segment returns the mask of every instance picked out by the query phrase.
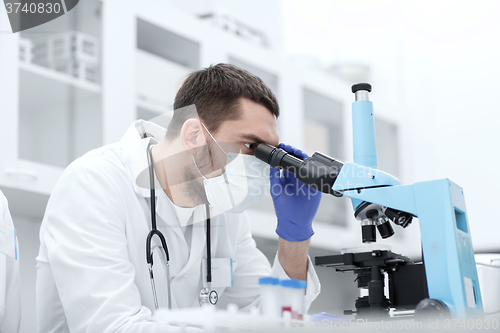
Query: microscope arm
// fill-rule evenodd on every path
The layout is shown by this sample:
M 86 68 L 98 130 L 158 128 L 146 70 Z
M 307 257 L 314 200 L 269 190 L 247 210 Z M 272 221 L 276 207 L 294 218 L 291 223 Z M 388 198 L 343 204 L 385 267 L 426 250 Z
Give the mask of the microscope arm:
M 367 167 L 350 162 L 346 162 L 338 175 L 336 180 L 331 189 L 344 195 L 352 199 L 376 204 L 392 208 L 392 209 L 409 213 L 417 217 L 417 211 L 415 205 L 415 201 L 412 186 L 406 185 L 401 185 L 399 180 L 393 176 L 380 170 Z M 405 201 L 400 199 L 405 197 Z

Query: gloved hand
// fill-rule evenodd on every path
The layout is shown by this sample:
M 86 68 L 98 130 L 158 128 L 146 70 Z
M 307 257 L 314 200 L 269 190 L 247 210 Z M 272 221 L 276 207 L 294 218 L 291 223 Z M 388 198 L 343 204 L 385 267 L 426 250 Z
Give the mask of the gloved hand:
M 283 170 L 281 178 L 279 169 L 271 168 L 270 177 L 271 192 L 278 221 L 276 232 L 280 237 L 286 240 L 295 242 L 304 241 L 310 238 L 314 233 L 312 227 L 312 221 L 318 209 L 321 199 L 321 192 L 302 183 L 291 173 Z M 309 157 L 307 154 L 289 145 L 280 144 L 279 147 L 303 160 Z

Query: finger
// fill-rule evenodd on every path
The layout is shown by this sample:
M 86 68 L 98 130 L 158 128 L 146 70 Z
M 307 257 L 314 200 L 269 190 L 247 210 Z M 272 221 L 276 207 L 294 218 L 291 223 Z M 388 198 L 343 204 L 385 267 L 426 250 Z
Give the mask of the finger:
M 283 181 L 286 182 L 289 180 L 291 175 L 293 175 L 292 173 L 284 169 L 283 168 L 282 177 Z
M 303 160 L 309 157 L 307 154 L 302 151 L 301 150 L 289 145 L 282 143 L 280 143 L 278 147 L 283 149 L 284 150 L 288 153 L 293 155 Z
M 293 149 L 294 150 L 292 146 L 282 143 L 280 143 L 278 147 L 284 150 L 288 153 L 293 153 Z
M 281 184 L 280 170 L 276 168 L 272 167 L 270 169 L 270 180 L 271 186 L 275 184 Z
M 309 193 L 311 196 L 315 196 L 320 194 L 322 193 L 318 190 L 314 188 L 310 187 L 309 188 Z
M 298 149 L 295 149 L 293 153 L 296 156 L 302 159 L 303 160 L 308 158 L 310 156 L 304 152 Z
M 292 173 L 285 170 L 283 170 L 282 178 L 282 183 L 284 186 L 288 184 L 290 184 L 294 187 L 300 186 L 302 184 L 298 179 L 295 174 Z
M 280 176 L 280 170 L 276 168 L 271 167 L 270 170 L 270 194 L 274 201 L 276 199 L 282 194 L 283 190 L 282 180 Z

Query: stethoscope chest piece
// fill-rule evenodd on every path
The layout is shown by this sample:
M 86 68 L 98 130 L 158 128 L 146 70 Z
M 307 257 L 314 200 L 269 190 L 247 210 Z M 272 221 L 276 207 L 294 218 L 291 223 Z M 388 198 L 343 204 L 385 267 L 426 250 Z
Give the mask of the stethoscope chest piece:
M 208 288 L 204 287 L 200 290 L 199 297 L 199 303 L 201 307 L 205 304 L 207 304 L 216 305 L 218 301 L 218 294 L 216 290 L 209 290 Z
M 215 290 L 211 290 L 209 294 L 209 301 L 212 305 L 216 305 L 218 301 L 218 294 Z

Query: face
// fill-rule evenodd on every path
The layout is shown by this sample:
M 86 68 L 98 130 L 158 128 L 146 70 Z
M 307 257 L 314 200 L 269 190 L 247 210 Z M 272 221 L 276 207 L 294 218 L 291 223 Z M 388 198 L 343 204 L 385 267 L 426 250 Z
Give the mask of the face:
M 236 144 L 239 148 L 241 153 L 245 154 L 254 155 L 257 145 L 261 143 L 267 143 L 276 147 L 279 143 L 279 139 L 277 131 L 277 124 L 274 115 L 265 107 L 253 101 L 244 98 L 240 100 L 241 110 L 241 117 L 237 120 L 231 120 L 223 122 L 219 127 L 216 133 L 211 133 L 218 142 L 224 142 Z
M 203 144 L 198 146 L 193 155 L 196 161 L 196 164 L 201 173 L 207 178 L 215 177 L 223 173 L 226 163 L 227 158 L 225 154 L 230 152 L 251 155 L 255 155 L 255 151 L 259 143 L 267 143 L 274 146 L 279 145 L 279 139 L 277 131 L 277 123 L 273 114 L 266 107 L 247 99 L 241 99 L 240 104 L 241 117 L 237 120 L 232 120 L 224 121 L 215 133 L 208 133 L 207 129 L 201 125 L 201 131 L 204 135 Z M 206 202 L 203 189 L 202 178 L 198 170 L 190 168 L 186 168 L 185 173 L 185 181 L 190 183 L 186 188 L 191 196 L 199 201 Z M 193 122 L 194 127 L 196 122 L 194 119 L 187 122 Z

